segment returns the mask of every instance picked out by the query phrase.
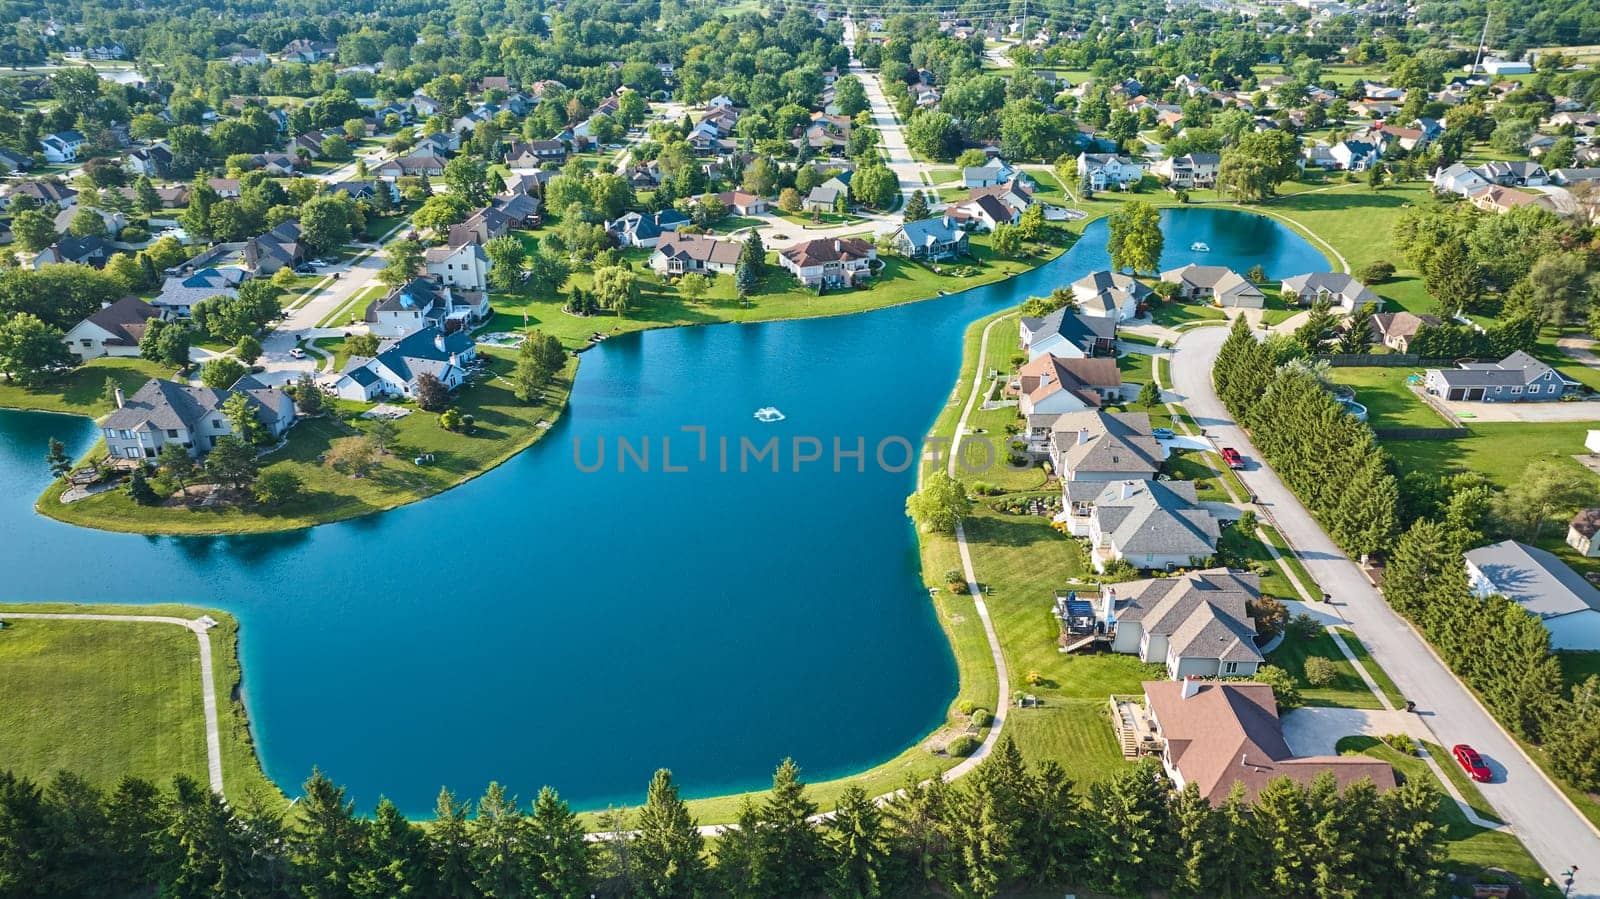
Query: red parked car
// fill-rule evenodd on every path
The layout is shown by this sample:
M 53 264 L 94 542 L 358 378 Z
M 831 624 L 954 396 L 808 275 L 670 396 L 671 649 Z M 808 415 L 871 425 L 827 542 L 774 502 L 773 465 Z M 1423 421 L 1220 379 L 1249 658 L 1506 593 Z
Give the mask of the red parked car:
M 1230 447 L 1222 447 L 1219 454 L 1230 469 L 1244 469 L 1244 462 L 1240 454 L 1234 449 Z
M 1474 781 L 1489 783 L 1492 778 L 1491 772 L 1477 752 L 1467 744 L 1458 744 L 1452 748 L 1453 757 Z

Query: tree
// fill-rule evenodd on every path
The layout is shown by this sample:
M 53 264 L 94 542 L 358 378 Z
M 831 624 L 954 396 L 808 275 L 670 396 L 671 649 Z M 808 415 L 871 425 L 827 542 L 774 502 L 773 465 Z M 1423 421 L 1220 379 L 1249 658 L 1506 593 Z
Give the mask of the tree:
M 110 233 L 104 219 L 95 208 L 81 205 L 69 224 L 68 233 L 75 237 L 106 236 Z
M 1094 783 L 1089 790 L 1090 827 L 1094 837 L 1091 852 L 1094 875 L 1092 879 L 1108 891 L 1120 894 L 1141 893 L 1166 880 L 1163 869 L 1172 859 L 1166 798 L 1167 786 L 1156 763 L 1148 757 L 1136 765 L 1123 767 L 1109 780 Z
M 619 265 L 612 265 L 596 269 L 593 275 L 593 289 L 595 297 L 601 308 L 611 311 L 619 317 L 623 316 L 636 304 L 638 297 L 638 287 L 636 277 L 632 271 Z
M 931 214 L 925 197 L 920 189 L 914 191 L 904 206 L 903 215 L 903 221 L 908 222 L 919 221 L 929 218 Z
M 704 297 L 711 285 L 710 279 L 707 275 L 696 272 L 691 272 L 683 275 L 679 280 L 678 289 L 680 295 L 690 302 L 697 302 Z
M 1047 232 L 1045 221 L 1043 204 L 1033 203 L 1028 206 L 1019 217 L 1017 227 L 1018 232 L 1026 241 L 1035 242 L 1043 240 Z
M 251 446 L 262 446 L 272 441 L 272 434 L 261 421 L 258 415 L 258 404 L 243 391 L 233 393 L 224 400 L 221 407 L 224 416 L 228 418 L 234 435 Z M 212 366 L 208 362 L 207 369 Z
M 179 493 L 185 493 L 188 485 L 201 471 L 200 465 L 188 449 L 177 443 L 164 443 L 159 452 L 157 460 L 162 475 L 176 487 Z
M 1533 263 L 1525 281 L 1529 302 L 1533 305 L 1536 318 L 1560 327 L 1577 318 L 1583 309 L 1588 293 L 1589 268 L 1587 260 L 1581 253 L 1569 251 L 1555 254 L 1543 255 Z
M 778 208 L 784 212 L 792 214 L 800 211 L 802 207 L 802 199 L 799 191 L 791 187 L 786 187 L 780 191 L 778 199 Z
M 1143 201 L 1129 201 L 1109 219 L 1109 236 L 1107 248 L 1113 269 L 1119 271 L 1131 269 L 1135 272 L 1157 270 L 1165 240 L 1160 227 L 1159 213 L 1152 205 Z
M 513 234 L 505 234 L 488 241 L 484 246 L 484 250 L 490 261 L 488 281 L 496 289 L 510 291 L 519 285 L 527 253 L 520 239 Z
M 38 384 L 52 372 L 71 363 L 73 357 L 63 341 L 63 335 L 60 329 L 46 323 L 32 313 L 21 312 L 0 323 L 0 370 L 4 371 L 7 382 L 15 380 L 25 385 Z
M 426 837 L 422 828 L 406 819 L 389 799 L 381 797 L 371 823 L 365 828 L 366 842 L 361 854 L 366 863 L 357 871 L 352 883 L 352 892 L 357 899 L 388 899 L 392 897 L 428 895 L 431 885 L 426 856 Z
M 757 813 L 755 880 L 762 894 L 778 896 L 812 895 L 823 887 L 826 870 L 827 855 L 821 836 L 808 820 L 818 808 L 805 794 L 806 785 L 799 778 L 800 768 L 790 759 L 785 759 L 776 770 L 771 791 Z
M 512 899 L 522 895 L 530 873 L 527 822 L 514 797 L 509 796 L 500 784 L 491 782 L 485 794 L 478 802 L 477 816 L 470 821 L 467 828 L 471 839 L 470 857 L 474 876 L 473 883 L 481 895 L 498 899 Z
M 424 411 L 439 412 L 449 405 L 450 399 L 449 390 L 440 379 L 430 373 L 424 372 L 417 377 L 414 389 L 415 398 L 418 404 Z
M 858 78 L 853 75 L 847 75 L 836 80 L 834 85 L 835 91 L 834 101 L 840 115 L 853 117 L 858 113 L 868 108 L 868 101 L 863 86 Z
M 972 504 L 963 483 L 942 470 L 929 476 L 922 488 L 907 499 L 906 512 L 925 531 L 932 533 L 953 533 L 956 527 L 970 515 Z
M 1366 304 L 1349 316 L 1342 330 L 1340 330 L 1336 339 L 1335 350 L 1338 354 L 1357 355 L 1366 353 L 1370 350 L 1373 333 L 1373 318 L 1375 314 L 1375 307 Z
M 300 414 L 306 416 L 315 416 L 322 411 L 324 404 L 324 398 L 311 373 L 305 371 L 295 380 L 294 397 L 296 407 Z
M 1137 401 L 1141 406 L 1152 409 L 1161 404 L 1161 393 L 1159 388 L 1153 380 L 1142 385 L 1138 394 Z
M 216 356 L 206 362 L 201 368 L 201 380 L 206 386 L 221 390 L 229 388 L 248 373 L 248 369 L 239 361 L 228 356 Z
M 128 496 L 135 504 L 145 506 L 152 505 L 159 501 L 159 497 L 149 483 L 142 470 L 135 470 L 130 477 L 127 489 Z
M 1333 661 L 1325 657 L 1313 655 L 1306 658 L 1304 664 L 1304 673 L 1307 682 L 1315 687 L 1327 687 L 1334 683 L 1339 677 L 1339 670 Z
M 1425 288 L 1435 302 L 1435 308 L 1441 318 L 1448 319 L 1475 304 L 1482 291 L 1484 275 L 1470 255 L 1464 242 L 1458 239 L 1444 241 L 1422 267 Z
M 64 444 L 59 439 L 52 437 L 48 440 L 46 460 L 48 468 L 53 478 L 64 479 L 71 472 L 73 465 L 71 458 L 67 455 Z
M 471 209 L 462 198 L 453 194 L 440 194 L 428 197 L 413 216 L 413 223 L 419 228 L 440 232 L 447 230 L 450 225 L 465 221 Z
M 426 831 L 426 852 L 428 865 L 434 876 L 439 896 L 454 899 L 469 899 L 478 895 L 474 887 L 471 857 L 473 841 L 468 822 L 471 811 L 471 802 L 461 802 L 447 789 L 441 788 L 437 799 L 433 826 Z
M 411 239 L 399 239 L 389 244 L 385 250 L 386 264 L 378 275 L 379 280 L 391 287 L 398 287 L 408 282 L 423 268 L 425 255 L 421 242 Z
M 570 277 L 571 267 L 568 261 L 558 254 L 536 247 L 528 258 L 528 288 L 534 296 L 555 298 Z
M 364 478 L 378 462 L 379 449 L 369 437 L 364 435 L 334 441 L 330 446 L 325 458 L 326 463 L 335 470 L 354 478 Z
M 832 858 L 828 879 L 831 895 L 869 897 L 885 895 L 890 859 L 887 829 L 883 819 L 883 813 L 860 786 L 851 786 L 839 799 L 832 818 L 827 822 L 825 836 Z
M 299 221 L 301 229 L 301 237 L 314 253 L 323 254 L 337 250 L 350 240 L 353 223 L 350 206 L 346 200 L 330 196 L 318 196 L 301 205 Z
M 351 334 L 344 341 L 344 346 L 349 355 L 369 358 L 375 356 L 380 342 L 376 336 L 369 333 Z
M 292 845 L 305 896 L 333 899 L 350 895 L 362 862 L 361 851 L 365 843 L 364 822 L 355 816 L 353 801 L 346 801 L 344 788 L 338 786 L 315 768 L 304 786 Z
M 704 840 L 672 780 L 670 771 L 660 768 L 653 777 L 647 795 L 646 803 L 639 813 L 637 832 L 632 844 L 637 876 L 646 895 L 660 899 L 699 896 L 708 889 L 709 873 L 703 858 Z
M 766 266 L 764 245 L 759 232 L 752 230 L 744 243 L 735 267 L 734 279 L 736 290 L 741 297 L 748 297 L 756 288 L 765 274 Z
M 221 482 L 242 490 L 253 482 L 260 470 L 255 448 L 238 437 L 230 435 L 217 438 L 205 461 L 206 473 Z
M 396 443 L 399 437 L 399 428 L 391 418 L 374 418 L 365 429 L 366 437 L 378 454 L 387 455 Z
M 907 144 L 919 153 L 937 161 L 947 161 L 953 158 L 959 149 L 961 140 L 960 128 L 949 113 L 921 110 L 912 115 L 905 131 Z
M 1009 224 L 1002 222 L 996 224 L 991 235 L 991 247 L 995 254 L 1002 258 L 1018 258 L 1023 252 L 1023 242 L 1021 233 L 1017 228 Z
M 1518 479 L 1507 488 L 1501 497 L 1501 513 L 1515 523 L 1526 537 L 1535 542 L 1541 535 L 1544 525 L 1552 517 L 1566 517 L 1579 507 L 1592 504 L 1594 491 L 1580 471 L 1550 460 L 1539 460 L 1529 464 Z
M 1248 613 L 1254 621 L 1258 633 L 1268 639 L 1283 633 L 1289 620 L 1289 614 L 1286 606 L 1279 600 L 1267 595 L 1263 595 L 1248 603 Z
M 1278 185 L 1294 177 L 1298 172 L 1299 147 L 1297 138 L 1283 130 L 1244 133 L 1233 146 L 1223 148 L 1217 179 L 1218 189 L 1247 202 L 1256 202 L 1274 195 Z
M 526 838 L 529 845 L 531 876 L 527 879 L 526 888 L 532 895 L 557 896 L 581 896 L 589 893 L 591 864 L 584 828 L 576 816 L 551 787 L 541 788 L 534 804 L 532 815 L 527 819 Z
M 259 358 L 262 352 L 262 348 L 258 339 L 252 335 L 246 334 L 239 337 L 234 348 L 235 355 L 246 365 L 251 365 Z
M 50 246 L 57 238 L 53 216 L 41 209 L 27 209 L 15 215 L 12 222 L 12 231 L 18 247 L 24 251 L 37 252 Z
M 852 177 L 849 186 L 851 194 L 858 202 L 877 209 L 887 209 L 899 194 L 898 176 L 885 165 L 875 160 L 871 163 L 860 167 Z
M 459 197 L 471 206 L 481 206 L 488 202 L 489 197 L 486 185 L 487 178 L 485 165 L 481 161 L 462 154 L 452 159 L 445 165 L 443 179 L 451 194 Z
M 1261 665 L 1250 679 L 1254 682 L 1267 684 L 1272 687 L 1280 715 L 1299 707 L 1302 703 L 1301 695 L 1292 676 L 1285 670 L 1273 665 Z

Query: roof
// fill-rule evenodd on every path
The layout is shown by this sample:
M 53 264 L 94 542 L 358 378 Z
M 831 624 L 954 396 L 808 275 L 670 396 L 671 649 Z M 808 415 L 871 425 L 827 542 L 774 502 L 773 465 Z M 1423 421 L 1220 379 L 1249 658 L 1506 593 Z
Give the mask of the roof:
M 899 230 L 913 246 L 925 246 L 936 244 L 955 242 L 963 237 L 964 233 L 948 217 L 935 217 L 902 223 Z
M 1165 555 L 1186 555 L 1197 558 L 1207 558 L 1215 553 L 1220 529 L 1214 514 L 1198 506 L 1193 482 L 1140 480 L 1109 481 L 1094 502 L 1094 512 L 1102 532 L 1108 535 L 1113 546 L 1122 554 L 1143 553 Z
M 1102 404 L 1098 390 L 1120 387 L 1122 380 L 1115 358 L 1065 358 L 1046 353 L 1024 364 L 1019 371 L 1022 389 L 1035 404 L 1065 388 L 1090 406 L 1098 407 Z
M 1296 757 L 1288 747 L 1276 711 L 1276 700 L 1270 685 L 1251 683 L 1190 683 L 1193 695 L 1184 699 L 1185 682 L 1152 681 L 1143 683 L 1148 706 L 1168 747 L 1167 755 L 1186 783 L 1195 783 L 1202 795 L 1215 805 L 1224 801 L 1236 783 L 1242 785 L 1249 801 L 1272 780 L 1283 776 L 1305 784 L 1324 772 L 1331 772 L 1341 788 L 1367 778 L 1381 791 L 1397 786 L 1392 767 L 1383 761 L 1359 756 Z
M 1462 363 L 1457 369 L 1446 369 L 1430 370 L 1430 374 L 1436 373 L 1447 386 L 1464 387 L 1525 386 L 1554 371 L 1552 367 L 1523 351 L 1519 350 L 1497 363 Z
M 669 258 L 686 258 L 709 264 L 735 265 L 743 246 L 736 241 L 718 239 L 710 236 L 664 232 L 656 245 L 655 251 Z
M 1107 413 L 1096 411 L 1068 412 L 1056 417 L 1049 424 L 1062 459 L 1062 469 L 1074 476 L 1080 471 L 1104 472 L 1151 478 L 1160 467 L 1164 452 L 1152 434 L 1148 413 Z
M 1381 305 L 1381 299 L 1361 282 L 1349 274 L 1340 272 L 1312 272 L 1285 278 L 1282 283 L 1283 288 L 1298 294 L 1308 292 L 1326 292 L 1334 296 L 1350 300 L 1353 305 L 1371 303 Z
M 869 241 L 859 238 L 844 237 L 835 239 L 821 238 L 794 245 L 782 251 L 781 255 L 799 268 L 813 267 L 836 261 L 851 261 L 874 258 L 876 250 Z
M 806 198 L 808 202 L 818 202 L 831 204 L 836 202 L 843 192 L 840 188 L 821 185 L 817 185 L 811 190 Z
M 963 205 L 963 209 L 975 209 L 982 212 L 995 222 L 1009 222 L 1014 214 L 1013 210 L 998 198 L 992 195 L 984 194 L 971 199 Z
M 1129 275 L 1101 269 L 1073 282 L 1072 287 L 1081 305 L 1098 304 L 1104 311 L 1111 312 L 1120 308 L 1124 300 L 1131 298 L 1136 303 L 1144 303 L 1153 293 L 1152 289 Z
M 113 336 L 106 342 L 118 345 L 137 346 L 144 335 L 148 320 L 162 315 L 160 310 L 136 297 L 128 296 L 100 309 L 88 316 L 85 320 L 97 326 Z
M 247 376 L 230 389 L 196 387 L 153 377 L 104 420 L 102 427 L 110 429 L 147 430 L 195 430 L 206 416 L 217 413 L 226 399 L 235 392 L 245 393 L 259 417 L 270 424 L 279 418 L 274 405 L 263 402 L 262 393 L 271 394 L 270 390 Z
M 1116 323 L 1114 319 L 1102 316 L 1086 316 L 1064 307 L 1040 318 L 1028 317 L 1021 319 L 1021 324 L 1031 335 L 1031 343 L 1043 337 L 1059 335 L 1087 352 L 1091 351 L 1095 342 L 1101 340 L 1114 340 L 1116 336 Z
M 1544 620 L 1580 612 L 1600 611 L 1600 591 L 1551 553 L 1516 541 L 1508 540 L 1467 551 L 1465 560 L 1482 575 L 1494 592 L 1517 603 L 1525 610 Z
M 1400 337 L 1409 338 L 1413 336 L 1423 327 L 1437 327 L 1443 324 L 1439 318 L 1430 314 L 1418 314 L 1402 311 L 1393 313 L 1380 313 L 1373 316 L 1372 323 L 1375 332 L 1382 337 Z

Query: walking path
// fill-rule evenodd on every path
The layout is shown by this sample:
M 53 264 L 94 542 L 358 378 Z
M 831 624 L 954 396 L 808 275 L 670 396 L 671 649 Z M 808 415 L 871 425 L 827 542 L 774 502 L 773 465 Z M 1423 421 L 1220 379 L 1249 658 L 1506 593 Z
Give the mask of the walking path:
M 79 613 L 38 613 L 0 612 L 0 619 L 32 619 L 151 623 L 167 624 L 181 626 L 196 634 L 198 640 L 209 779 L 211 790 L 219 795 L 223 795 L 223 780 L 217 705 L 214 687 L 213 664 L 208 632 L 216 623 L 206 615 L 194 620 L 167 616 L 126 615 Z
M 1310 576 L 1334 597 L 1342 615 L 1360 635 L 1375 660 L 1391 676 L 1400 692 L 1418 705 L 1418 720 L 1441 746 L 1470 742 L 1484 755 L 1494 773 L 1494 782 L 1479 786 L 1484 797 L 1511 826 L 1541 866 L 1553 875 L 1576 863 L 1585 868 L 1576 877 L 1573 896 L 1600 897 L 1600 868 L 1581 863 L 1600 858 L 1600 834 L 1553 784 L 1405 621 L 1393 612 L 1359 567 L 1337 548 L 1306 509 L 1269 468 L 1257 462 L 1238 474 L 1262 507 L 1272 512 L 1283 538 L 1296 549 Z M 1217 440 L 1236 447 L 1249 458 L 1260 459 L 1248 436 L 1235 424 L 1215 394 L 1210 374 L 1227 329 L 1197 328 L 1185 332 L 1176 343 L 1171 363 L 1172 384 L 1198 425 Z
M 1593 368 L 1600 368 L 1600 356 L 1594 352 L 1596 341 L 1592 338 L 1581 336 L 1562 336 L 1557 339 L 1556 344 L 1562 353 L 1582 365 Z

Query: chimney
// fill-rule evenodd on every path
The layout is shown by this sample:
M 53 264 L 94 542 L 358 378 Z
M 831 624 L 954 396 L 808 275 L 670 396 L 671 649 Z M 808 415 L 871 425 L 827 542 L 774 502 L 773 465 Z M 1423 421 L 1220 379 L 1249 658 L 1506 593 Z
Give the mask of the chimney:
M 1089 434 L 1086 427 L 1081 427 L 1078 433 L 1077 442 L 1078 445 L 1083 445 L 1089 442 Z
M 835 239 L 833 243 L 835 253 L 837 254 L 842 251 L 842 245 L 840 240 Z
M 1124 500 L 1129 499 L 1133 494 L 1135 489 L 1135 485 L 1133 481 L 1123 481 L 1121 487 L 1121 498 Z
M 120 409 L 124 407 L 125 403 L 125 396 L 123 390 L 119 387 L 117 387 L 114 392 L 116 406 Z
M 1200 690 L 1200 681 L 1195 677 L 1191 675 L 1185 677 L 1182 683 L 1181 698 L 1186 700 L 1198 694 Z
M 441 352 L 444 352 L 444 332 L 441 331 L 433 336 L 433 346 Z
M 449 364 L 453 367 L 460 368 L 459 355 L 456 353 L 451 353 L 449 357 Z

